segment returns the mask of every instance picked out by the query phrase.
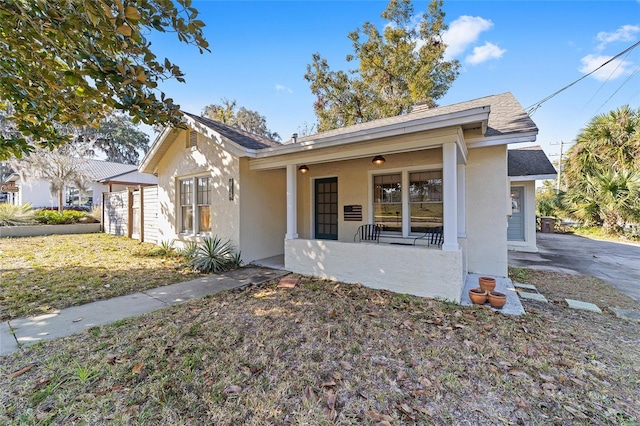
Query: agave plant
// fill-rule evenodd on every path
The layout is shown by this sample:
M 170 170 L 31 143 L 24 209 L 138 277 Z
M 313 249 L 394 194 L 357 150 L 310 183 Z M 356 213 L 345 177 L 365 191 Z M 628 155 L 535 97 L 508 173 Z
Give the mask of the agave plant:
M 234 248 L 230 240 L 224 241 L 218 236 L 212 238 L 208 237 L 204 238 L 202 244 L 200 244 L 194 256 L 189 262 L 192 267 L 198 271 L 208 273 L 226 271 L 236 268 L 241 264 L 240 253 L 236 253 Z
M 29 225 L 35 223 L 34 216 L 34 212 L 30 204 L 16 205 L 2 203 L 4 204 L 0 204 L 0 226 L 14 226 Z
M 184 247 L 181 249 L 180 254 L 186 259 L 190 259 L 194 258 L 197 252 L 198 248 L 198 244 L 194 241 L 190 241 L 190 242 L 185 243 Z

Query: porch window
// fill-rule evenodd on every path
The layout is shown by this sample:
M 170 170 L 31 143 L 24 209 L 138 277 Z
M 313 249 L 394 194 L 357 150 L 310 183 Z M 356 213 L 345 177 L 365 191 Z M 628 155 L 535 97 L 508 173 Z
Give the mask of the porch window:
M 373 194 L 374 198 L 373 203 L 374 223 L 381 225 L 385 232 L 402 233 L 402 176 L 399 172 L 394 174 L 378 175 L 373 177 Z
M 425 233 L 430 228 L 443 225 L 443 177 L 442 170 L 404 170 L 404 171 L 381 175 L 372 175 L 373 191 L 372 209 L 374 223 L 382 226 L 384 233 L 406 237 Z M 406 193 L 402 194 L 404 188 Z
M 442 171 L 425 171 L 423 172 L 413 172 L 409 173 L 409 197 L 410 219 L 410 232 L 415 233 L 424 233 L 430 228 L 442 225 L 443 215 L 442 176 Z
M 211 231 L 211 177 L 195 177 L 179 180 L 179 186 L 180 212 L 181 216 L 180 221 L 181 224 L 180 229 L 180 233 L 203 233 Z

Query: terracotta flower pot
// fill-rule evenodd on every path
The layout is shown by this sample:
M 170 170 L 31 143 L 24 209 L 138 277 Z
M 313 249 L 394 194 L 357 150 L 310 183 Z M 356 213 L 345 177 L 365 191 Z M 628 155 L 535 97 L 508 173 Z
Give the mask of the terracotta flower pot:
M 481 289 L 486 291 L 488 293 L 492 292 L 495 288 L 496 284 L 496 280 L 494 278 L 488 277 L 479 277 L 479 285 Z
M 474 304 L 482 305 L 486 302 L 488 293 L 486 291 L 479 288 L 475 288 L 477 289 L 473 289 L 469 290 L 469 296 L 471 300 Z
M 497 292 L 493 291 L 488 294 L 488 300 L 491 306 L 498 309 L 502 308 L 506 303 L 507 295 L 499 292 Z

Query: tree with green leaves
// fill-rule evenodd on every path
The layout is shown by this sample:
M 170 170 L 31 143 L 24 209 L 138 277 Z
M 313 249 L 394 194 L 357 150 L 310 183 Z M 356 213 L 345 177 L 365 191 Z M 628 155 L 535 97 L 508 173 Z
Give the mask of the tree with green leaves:
M 634 110 L 627 105 L 607 113 L 596 116 L 579 134 L 574 145 L 567 153 L 567 159 L 564 164 L 564 170 L 567 189 L 563 198 L 566 207 L 573 215 L 590 224 L 602 224 L 607 231 L 616 231 L 628 221 L 640 221 L 640 109 Z
M 391 0 L 381 15 L 387 22 L 382 33 L 371 22 L 364 22 L 363 27 L 347 35 L 352 42 L 354 52 L 346 57 L 347 61 L 357 63 L 357 68 L 349 71 L 332 71 L 326 59 L 317 53 L 312 56 L 313 62 L 307 66 L 305 78 L 310 84 L 311 90 L 316 97 L 314 108 L 318 121 L 318 130 L 323 131 L 373 120 L 408 113 L 417 103 L 425 103 L 431 107 L 436 106 L 436 100 L 444 96 L 457 76 L 460 64 L 457 60 L 444 61 L 445 46 L 442 40 L 442 34 L 447 29 L 442 8 L 442 0 L 431 0 L 427 11 L 420 16 L 419 24 L 415 25 L 414 10 L 411 0 Z
M 62 214 L 64 203 L 64 191 L 69 185 L 73 185 L 81 191 L 86 189 L 91 180 L 87 167 L 87 154 L 83 147 L 72 144 L 67 144 L 52 150 L 38 147 L 21 158 L 13 158 L 8 161 L 10 165 L 25 183 L 32 183 L 43 180 L 49 183 L 51 194 L 58 196 L 58 211 Z
M 149 136 L 138 128 L 129 117 L 121 114 L 112 114 L 100 122 L 99 127 L 95 128 L 87 126 L 80 129 L 74 129 L 73 142 L 85 145 L 87 150 L 86 154 L 92 156 L 96 155 L 98 151 L 105 155 L 107 161 L 129 164 L 138 164 L 140 154 L 145 154 L 149 147 Z
M 89 125 L 96 126 L 113 111 L 127 112 L 135 123 L 181 125 L 179 106 L 157 88 L 159 82 L 169 79 L 184 81 L 182 70 L 168 59 L 157 58 L 145 36 L 151 31 L 174 32 L 180 41 L 196 46 L 201 53 L 208 50 L 208 44 L 203 35 L 204 23 L 197 19 L 198 11 L 191 6 L 191 0 L 115 0 L 111 1 L 93 0 L 78 1 L 66 0 L 4 0 L 0 4 L 0 110 L 14 109 L 7 117 L 15 126 L 16 132 L 0 134 L 0 159 L 22 155 L 40 147 L 54 148 L 68 142 L 70 135 L 60 131 L 60 126 L 82 127 Z
M 208 105 L 203 109 L 202 116 L 226 124 L 239 128 L 245 131 L 277 141 L 281 139 L 277 132 L 273 132 L 267 128 L 266 118 L 256 111 L 247 109 L 243 107 L 238 108 L 236 100 L 230 100 L 225 98 L 221 100 L 221 104 L 212 104 Z

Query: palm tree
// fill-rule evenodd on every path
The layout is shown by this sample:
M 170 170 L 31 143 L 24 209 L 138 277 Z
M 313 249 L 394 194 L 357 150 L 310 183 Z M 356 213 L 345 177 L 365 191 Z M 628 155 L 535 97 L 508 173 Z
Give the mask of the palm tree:
M 564 166 L 567 185 L 567 191 L 564 201 L 569 211 L 575 216 L 587 222 L 602 223 L 607 230 L 614 231 L 623 223 L 632 220 L 640 220 L 640 205 L 638 187 L 638 181 L 640 174 L 640 108 L 636 112 L 627 105 L 605 114 L 598 115 L 582 130 L 576 139 L 576 143 L 568 152 L 568 158 Z

